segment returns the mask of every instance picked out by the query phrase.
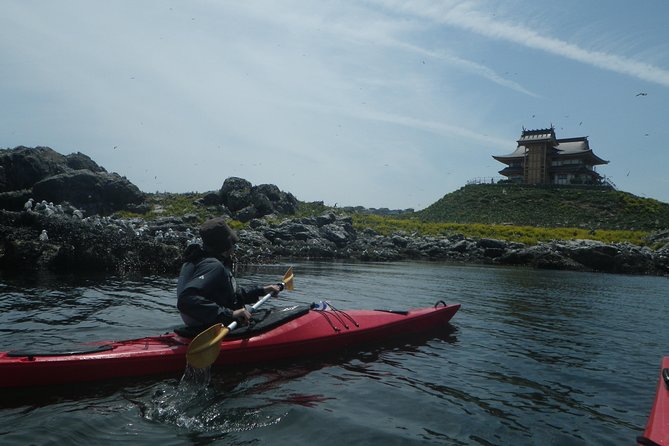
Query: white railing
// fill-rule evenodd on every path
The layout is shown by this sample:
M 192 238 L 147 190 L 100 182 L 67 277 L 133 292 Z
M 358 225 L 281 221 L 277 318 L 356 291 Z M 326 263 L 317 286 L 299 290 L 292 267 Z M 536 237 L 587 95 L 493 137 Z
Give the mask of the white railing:
M 500 181 L 503 181 L 508 179 L 505 177 L 476 177 L 478 178 L 471 179 L 466 182 L 467 185 L 484 184 L 496 184 Z
M 496 184 L 503 182 L 502 184 L 509 184 L 507 177 L 477 177 L 467 181 L 465 185 Z M 619 190 L 612 180 L 605 176 L 601 176 L 601 184 L 575 184 L 571 183 L 565 184 L 555 184 L 551 183 L 544 186 L 563 186 L 567 187 L 571 186 L 610 187 L 615 190 Z M 515 184 L 523 184 L 521 183 L 512 183 Z

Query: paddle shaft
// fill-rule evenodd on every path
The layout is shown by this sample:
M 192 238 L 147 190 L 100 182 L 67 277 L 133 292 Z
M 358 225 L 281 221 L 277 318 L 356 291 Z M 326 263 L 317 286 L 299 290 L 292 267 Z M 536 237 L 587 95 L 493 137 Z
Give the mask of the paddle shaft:
M 271 297 L 273 293 L 268 293 L 255 303 L 251 308 L 251 312 L 255 311 L 258 308 L 263 304 Z M 237 321 L 234 321 L 227 326 L 229 332 L 233 330 L 237 327 L 238 323 Z M 286 282 L 281 282 L 277 284 L 282 292 L 286 286 Z
M 251 309 L 251 311 L 253 311 L 260 307 L 263 304 L 272 296 L 272 293 L 268 293 L 254 304 Z M 227 326 L 228 330 L 232 331 L 233 330 L 237 327 L 238 323 L 237 321 L 234 321 Z

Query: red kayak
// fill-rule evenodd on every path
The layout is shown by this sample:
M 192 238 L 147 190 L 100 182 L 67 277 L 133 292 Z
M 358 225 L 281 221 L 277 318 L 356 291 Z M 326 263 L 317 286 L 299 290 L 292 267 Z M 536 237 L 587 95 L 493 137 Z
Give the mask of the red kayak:
M 669 356 L 662 358 L 659 380 L 656 391 L 656 397 L 643 436 L 637 437 L 637 444 L 646 446 L 669 445 Z
M 338 350 L 357 345 L 382 341 L 394 337 L 425 332 L 445 325 L 460 308 L 460 304 L 447 305 L 440 301 L 433 307 L 401 311 L 379 310 L 358 310 L 342 311 L 331 308 L 325 311 L 312 309 L 308 306 L 259 311 L 258 323 L 232 332 L 221 343 L 221 351 L 215 365 L 264 363 L 270 361 L 300 358 Z M 85 349 L 56 352 L 24 351 L 0 352 L 0 387 L 9 388 L 72 383 L 161 374 L 179 374 L 185 370 L 188 346 L 194 333 L 177 332 L 139 339 L 88 344 Z

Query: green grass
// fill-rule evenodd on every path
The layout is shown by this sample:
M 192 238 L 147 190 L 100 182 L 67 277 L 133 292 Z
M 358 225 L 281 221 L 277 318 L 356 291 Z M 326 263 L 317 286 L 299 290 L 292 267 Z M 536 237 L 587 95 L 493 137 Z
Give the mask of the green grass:
M 150 209 L 147 213 L 143 214 L 127 211 L 119 211 L 115 215 L 122 218 L 142 218 L 148 221 L 151 221 L 161 217 L 166 217 L 190 215 L 194 215 L 199 223 L 203 222 L 207 219 L 218 215 L 210 209 L 195 202 L 205 196 L 201 193 L 192 192 L 182 194 L 168 193 L 146 194 L 146 203 Z
M 308 217 L 321 215 L 326 212 L 337 211 L 337 209 L 330 207 L 324 205 L 322 201 L 315 202 L 298 202 L 298 209 L 295 217 Z
M 532 245 L 542 242 L 554 240 L 564 240 L 585 239 L 596 240 L 606 243 L 619 243 L 626 242 L 641 246 L 645 245 L 649 231 L 611 230 L 588 230 L 581 228 L 552 228 L 528 226 L 489 224 L 448 223 L 424 222 L 414 218 L 397 219 L 373 215 L 365 215 L 359 214 L 353 216 L 354 227 L 359 230 L 366 228 L 370 228 L 383 235 L 388 235 L 401 232 L 426 236 L 442 236 L 461 235 L 472 238 L 489 238 L 522 243 Z

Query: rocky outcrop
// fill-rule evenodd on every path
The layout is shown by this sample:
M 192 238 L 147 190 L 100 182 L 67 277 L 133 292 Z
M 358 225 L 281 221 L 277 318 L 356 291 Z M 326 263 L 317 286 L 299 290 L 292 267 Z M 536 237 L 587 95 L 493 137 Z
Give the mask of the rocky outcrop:
M 435 237 L 403 233 L 383 235 L 369 229 L 356 231 L 350 216 L 327 213 L 317 217 L 288 219 L 276 222 L 265 219 L 252 219 L 246 228 L 238 231 L 240 239 L 236 252 L 238 263 L 269 263 L 284 259 L 339 259 L 369 261 L 424 260 L 518 266 L 536 268 L 628 274 L 669 275 L 669 243 L 655 250 L 628 244 L 608 244 L 587 240 L 555 241 L 532 246 L 491 239 L 474 239 L 461 236 Z M 191 216 L 162 218 L 152 221 L 99 217 L 82 218 L 75 212 L 65 211 L 55 214 L 33 211 L 14 212 L 0 211 L 0 235 L 4 241 L 0 248 L 0 269 L 43 269 L 60 272 L 101 271 L 123 274 L 128 273 L 177 275 L 180 266 L 182 252 L 189 243 L 197 242 L 197 219 Z
M 220 197 L 220 202 L 227 207 L 233 217 L 238 220 L 244 222 L 248 222 L 253 219 L 273 214 L 277 214 L 290 215 L 295 213 L 298 205 L 298 201 L 292 194 L 281 191 L 277 186 L 270 184 L 265 184 L 254 186 L 248 181 L 244 179 L 235 177 L 230 177 L 225 180 L 218 194 Z M 209 197 L 210 202 L 214 197 Z
M 141 203 L 144 199 L 144 194 L 134 185 L 125 178 L 115 173 L 95 172 L 86 169 L 67 172 L 48 177 L 34 184 L 32 188 L 32 196 L 50 202 L 58 203 L 66 201 L 83 210 L 89 215 L 97 214 L 106 215 L 125 208 L 129 205 Z
M 280 190 L 275 184 L 263 184 L 254 186 L 247 180 L 236 177 L 230 177 L 225 180 L 220 190 L 216 192 L 209 192 L 200 199 L 200 204 L 207 206 L 221 206 L 220 212 L 236 220 L 246 223 L 252 220 L 275 214 L 290 215 L 296 213 L 298 206 L 298 199 L 291 194 Z
M 88 157 L 79 153 L 68 157 L 60 154 L 47 147 L 30 148 L 21 146 L 14 149 L 6 149 L 0 150 L 0 192 L 28 189 L 37 182 L 51 176 L 60 174 L 73 169 L 86 168 L 96 171 L 103 170 Z
M 36 202 L 43 201 L 57 203 L 67 202 L 89 214 L 106 214 L 141 203 L 144 199 L 144 195 L 138 188 L 125 178 L 115 173 L 109 173 L 83 153 L 77 153 L 64 156 L 47 147 L 30 148 L 21 146 L 13 149 L 0 150 L 0 208 L 8 210 L 21 210 L 30 197 Z
M 185 230 L 178 234 L 172 227 L 184 227 L 182 222 L 171 222 L 165 227 L 158 221 L 149 225 L 141 220 L 123 220 L 104 217 L 82 218 L 64 213 L 51 215 L 35 212 L 11 212 L 0 210 L 0 232 L 3 242 L 0 246 L 0 270 L 46 270 L 63 273 L 88 272 L 109 272 L 117 274 L 133 273 L 154 274 L 163 273 L 174 274 L 178 269 L 183 246 L 189 234 Z
M 572 240 L 570 241 L 555 241 L 534 246 L 508 250 L 503 255 L 496 259 L 495 263 L 511 265 L 526 265 L 538 268 L 604 272 L 610 273 L 633 274 L 669 274 L 667 259 L 669 249 L 665 248 L 655 251 L 648 248 L 624 243 L 618 244 L 607 244 L 590 240 Z

